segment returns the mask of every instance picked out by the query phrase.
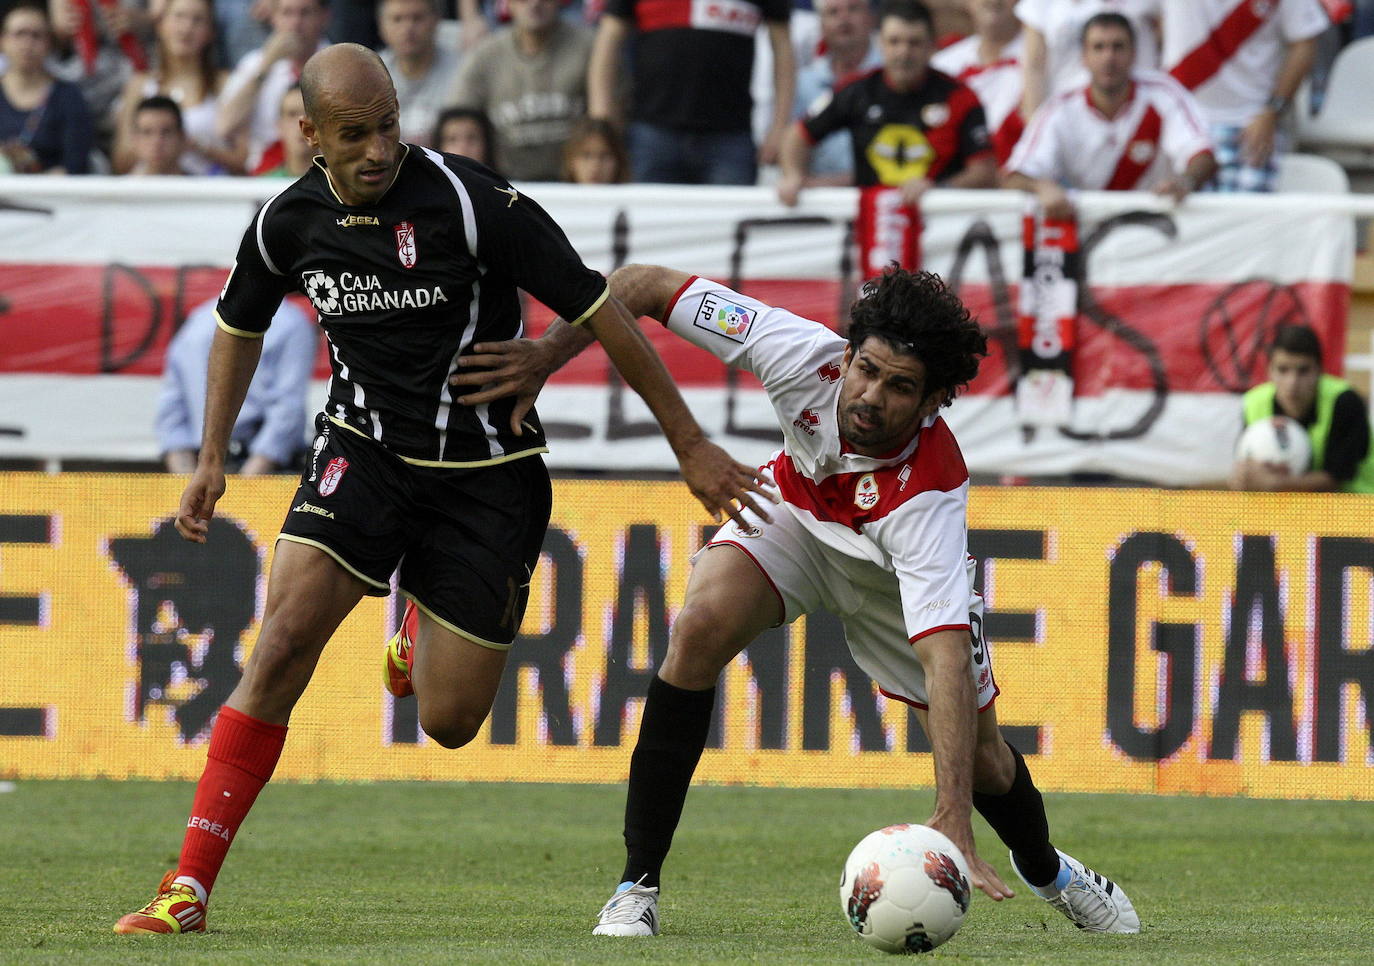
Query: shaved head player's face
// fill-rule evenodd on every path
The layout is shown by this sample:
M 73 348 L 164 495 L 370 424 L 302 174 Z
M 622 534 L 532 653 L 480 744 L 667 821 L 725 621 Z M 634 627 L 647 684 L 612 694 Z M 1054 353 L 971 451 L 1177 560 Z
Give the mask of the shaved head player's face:
M 301 86 L 306 95 L 307 116 L 301 120 L 302 132 L 324 157 L 333 187 L 343 203 L 353 206 L 371 205 L 382 197 L 394 181 L 401 155 L 399 136 L 399 108 L 394 86 L 384 66 L 372 51 L 357 45 L 340 43 L 311 56 L 302 73 Z

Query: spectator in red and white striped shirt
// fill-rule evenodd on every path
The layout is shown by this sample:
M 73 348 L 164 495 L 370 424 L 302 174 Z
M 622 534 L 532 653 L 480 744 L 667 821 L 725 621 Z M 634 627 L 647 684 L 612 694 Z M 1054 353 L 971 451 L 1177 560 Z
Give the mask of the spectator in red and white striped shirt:
M 1062 93 L 1041 106 L 1008 162 L 1002 185 L 1036 193 L 1047 216 L 1054 218 L 1072 217 L 1073 210 L 1065 189 L 1112 190 L 1153 190 L 1180 200 L 1212 177 L 1217 166 L 1199 106 L 1183 87 L 1162 73 L 1134 70 L 1134 31 L 1128 19 L 1116 13 L 1102 13 L 1091 18 L 1083 28 L 1082 56 L 1091 78 L 1087 87 Z
M 1276 146 L 1279 141 L 1279 122 L 1316 59 L 1317 37 L 1330 26 L 1330 17 L 1318 0 L 1164 0 L 1164 64 L 1174 78 L 1195 94 L 1207 120 L 1221 166 L 1216 187 L 1224 191 L 1273 191 L 1277 180 Z
M 1005 164 L 1024 130 L 1024 122 L 1020 109 L 1023 96 L 1022 54 L 1024 46 L 1024 37 L 1020 22 L 1014 13 L 1015 0 L 966 0 L 967 9 L 975 28 L 974 33 L 936 53 L 930 65 L 973 89 L 983 107 L 999 164 Z

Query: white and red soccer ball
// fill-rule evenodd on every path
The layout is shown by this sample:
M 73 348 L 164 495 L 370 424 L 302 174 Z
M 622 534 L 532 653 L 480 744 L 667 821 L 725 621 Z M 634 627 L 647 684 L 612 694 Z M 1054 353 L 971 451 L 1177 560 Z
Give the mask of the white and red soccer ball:
M 846 860 L 839 891 L 842 911 L 849 924 L 866 943 L 891 954 L 928 952 L 950 939 L 962 924 L 970 905 L 972 892 L 967 863 L 959 849 L 944 834 L 923 825 L 901 824 L 874 831 L 859 842 Z
M 1237 445 L 1237 458 L 1272 465 L 1285 466 L 1292 475 L 1301 475 L 1309 470 L 1312 459 L 1312 450 L 1309 436 L 1301 424 L 1287 416 L 1277 415 L 1269 418 L 1258 420 L 1246 428 Z

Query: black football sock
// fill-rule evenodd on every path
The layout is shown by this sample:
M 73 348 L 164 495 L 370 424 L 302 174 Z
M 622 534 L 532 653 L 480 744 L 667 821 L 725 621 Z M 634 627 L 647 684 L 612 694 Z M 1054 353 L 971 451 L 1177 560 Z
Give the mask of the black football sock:
M 973 805 L 1013 853 L 1017 868 L 1032 886 L 1043 887 L 1054 882 L 1059 872 L 1060 860 L 1049 838 L 1048 823 L 1041 795 L 1034 785 L 1023 757 L 1019 751 L 1008 743 L 1008 747 L 1015 760 L 1015 775 L 1011 788 L 1001 796 L 973 792 Z
M 624 831 L 628 859 L 621 881 L 642 881 L 645 886 L 656 887 L 682 811 L 692 776 L 706 743 L 717 689 L 690 691 L 672 686 L 655 675 L 649 686 L 637 743 L 631 759 Z

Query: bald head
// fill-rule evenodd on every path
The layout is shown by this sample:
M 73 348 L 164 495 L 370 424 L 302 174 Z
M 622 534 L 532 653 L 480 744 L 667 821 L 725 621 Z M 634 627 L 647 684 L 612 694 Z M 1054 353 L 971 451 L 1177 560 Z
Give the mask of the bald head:
M 316 125 L 320 124 L 329 113 L 370 104 L 386 98 L 395 99 L 394 85 L 384 64 L 376 52 L 359 44 L 343 43 L 329 46 L 311 56 L 303 67 L 299 82 L 307 115 Z

